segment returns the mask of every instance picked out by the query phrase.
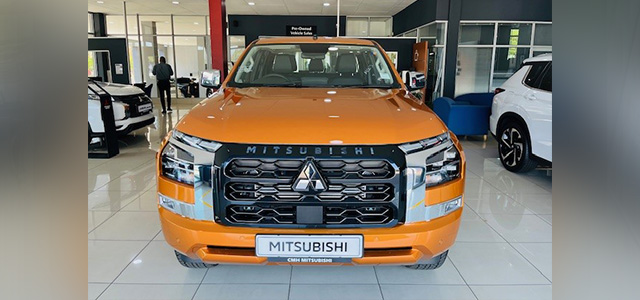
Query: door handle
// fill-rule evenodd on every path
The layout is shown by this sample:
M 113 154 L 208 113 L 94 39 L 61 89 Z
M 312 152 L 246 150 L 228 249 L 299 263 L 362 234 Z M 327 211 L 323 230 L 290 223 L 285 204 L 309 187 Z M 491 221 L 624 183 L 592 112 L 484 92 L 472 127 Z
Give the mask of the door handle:
M 525 97 L 529 100 L 533 100 L 531 101 L 536 100 L 537 100 L 537 98 L 535 94 L 530 94 Z

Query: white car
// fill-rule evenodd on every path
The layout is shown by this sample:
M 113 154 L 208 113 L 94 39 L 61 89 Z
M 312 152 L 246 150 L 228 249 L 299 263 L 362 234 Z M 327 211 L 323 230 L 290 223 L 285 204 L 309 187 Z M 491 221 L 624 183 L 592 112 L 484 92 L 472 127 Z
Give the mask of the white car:
M 134 130 L 153 124 L 155 120 L 153 113 L 153 105 L 150 98 L 139 88 L 134 86 L 102 82 L 94 82 L 108 92 L 111 96 L 116 129 L 118 135 L 125 135 Z M 88 89 L 88 120 L 89 144 L 95 138 L 104 134 L 104 124 L 102 120 L 100 106 L 100 98 L 90 89 Z M 93 90 L 100 92 L 100 87 L 92 86 Z M 89 85 L 94 85 L 90 81 Z
M 524 60 L 521 68 L 514 74 L 501 86 L 495 90 L 490 119 L 490 131 L 497 138 L 500 160 L 506 169 L 513 172 L 526 172 L 536 167 L 540 164 L 550 166 L 552 161 L 552 54 L 544 54 Z

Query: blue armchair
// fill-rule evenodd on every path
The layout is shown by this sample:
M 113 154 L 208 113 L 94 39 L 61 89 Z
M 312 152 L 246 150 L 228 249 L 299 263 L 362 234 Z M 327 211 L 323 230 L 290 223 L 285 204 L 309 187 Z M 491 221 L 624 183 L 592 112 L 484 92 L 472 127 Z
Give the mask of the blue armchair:
M 433 105 L 434 111 L 454 134 L 459 135 L 487 135 L 489 127 L 489 116 L 491 112 L 491 106 L 494 93 L 472 93 L 459 96 L 454 99 L 446 97 L 440 97 L 434 100 Z

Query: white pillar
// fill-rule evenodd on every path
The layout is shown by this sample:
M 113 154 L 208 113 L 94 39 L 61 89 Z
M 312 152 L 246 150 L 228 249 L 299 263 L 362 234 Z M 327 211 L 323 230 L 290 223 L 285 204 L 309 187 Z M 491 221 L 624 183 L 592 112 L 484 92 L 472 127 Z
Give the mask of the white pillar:
M 337 19 L 336 30 L 337 28 L 336 36 L 339 37 L 340 35 L 340 0 L 337 0 Z

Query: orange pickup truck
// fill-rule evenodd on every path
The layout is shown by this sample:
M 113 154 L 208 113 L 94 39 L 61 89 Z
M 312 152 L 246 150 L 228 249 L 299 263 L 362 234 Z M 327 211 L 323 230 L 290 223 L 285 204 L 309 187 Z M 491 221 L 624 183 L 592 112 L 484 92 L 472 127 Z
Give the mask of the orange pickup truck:
M 463 205 L 465 157 L 457 138 L 430 109 L 410 93 L 382 48 L 372 40 L 320 37 L 260 38 L 247 48 L 218 91 L 198 104 L 180 120 L 173 131 L 164 139 L 157 157 L 157 185 L 159 214 L 165 239 L 175 249 L 178 262 L 187 267 L 210 267 L 220 263 L 239 264 L 397 264 L 419 269 L 435 269 L 443 264 L 458 232 Z

